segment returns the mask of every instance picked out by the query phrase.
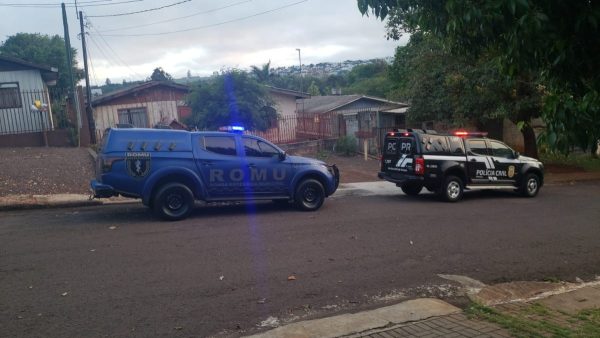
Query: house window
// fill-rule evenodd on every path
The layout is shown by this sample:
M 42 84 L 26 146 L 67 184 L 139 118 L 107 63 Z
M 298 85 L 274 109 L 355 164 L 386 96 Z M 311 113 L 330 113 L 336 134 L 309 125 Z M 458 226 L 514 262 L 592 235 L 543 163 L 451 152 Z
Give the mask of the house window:
M 17 108 L 21 108 L 22 104 L 18 82 L 11 82 L 9 83 L 0 83 L 0 109 Z
M 131 125 L 135 127 L 148 128 L 148 122 L 147 115 L 145 107 L 137 107 L 139 108 L 118 109 L 118 114 L 119 124 L 127 124 Z

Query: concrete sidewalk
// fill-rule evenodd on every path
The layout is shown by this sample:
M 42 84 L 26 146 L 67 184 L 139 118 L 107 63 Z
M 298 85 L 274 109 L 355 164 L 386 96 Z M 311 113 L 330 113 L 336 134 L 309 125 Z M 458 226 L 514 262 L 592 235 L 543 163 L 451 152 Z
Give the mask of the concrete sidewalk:
M 259 334 L 250 336 L 255 338 L 288 337 L 361 337 L 379 338 L 402 337 L 511 337 L 515 334 L 523 335 L 519 332 L 513 332 L 490 321 L 486 321 L 464 312 L 458 308 L 438 299 L 425 298 L 412 300 L 374 310 L 294 323 Z M 568 283 L 521 282 L 504 283 L 492 286 L 485 286 L 477 290 L 471 289 L 469 296 L 473 301 L 484 306 L 488 306 L 502 316 L 510 316 L 527 320 L 544 325 L 548 323 L 569 329 L 578 330 L 578 325 L 590 324 L 583 320 L 577 324 L 577 315 L 581 310 L 600 309 L 600 281 L 587 283 L 574 284 Z M 528 308 L 540 304 L 544 306 L 545 312 L 531 314 Z

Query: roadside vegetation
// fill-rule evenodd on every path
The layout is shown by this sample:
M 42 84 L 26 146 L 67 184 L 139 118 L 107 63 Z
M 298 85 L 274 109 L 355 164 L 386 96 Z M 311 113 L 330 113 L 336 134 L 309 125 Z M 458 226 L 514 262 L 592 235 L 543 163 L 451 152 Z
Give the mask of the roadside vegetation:
M 466 310 L 467 315 L 471 318 L 491 322 L 499 325 L 508 330 L 516 337 L 600 337 L 600 309 L 585 310 L 573 315 L 551 309 L 538 303 L 527 304 L 522 308 L 515 312 L 504 312 L 494 308 L 474 303 L 469 306 Z
M 581 153 L 571 153 L 567 155 L 559 153 L 554 152 L 550 153 L 542 153 L 540 158 L 543 163 L 547 165 L 555 165 L 568 166 L 580 168 L 588 172 L 600 172 L 600 158 L 587 154 Z

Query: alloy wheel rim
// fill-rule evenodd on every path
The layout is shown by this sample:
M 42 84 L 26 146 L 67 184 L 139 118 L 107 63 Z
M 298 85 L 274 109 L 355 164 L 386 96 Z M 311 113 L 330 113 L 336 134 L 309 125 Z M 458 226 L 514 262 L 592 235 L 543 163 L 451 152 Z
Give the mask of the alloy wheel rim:
M 183 206 L 183 199 L 180 195 L 174 194 L 172 194 L 167 197 L 167 205 L 168 209 L 175 211 L 179 209 Z
M 535 192 L 537 189 L 537 180 L 533 178 L 530 178 L 527 184 L 528 193 L 531 194 L 535 193 Z
M 456 199 L 459 195 L 460 191 L 460 187 L 458 183 L 454 181 L 452 182 L 450 182 L 447 189 L 448 196 L 452 199 Z

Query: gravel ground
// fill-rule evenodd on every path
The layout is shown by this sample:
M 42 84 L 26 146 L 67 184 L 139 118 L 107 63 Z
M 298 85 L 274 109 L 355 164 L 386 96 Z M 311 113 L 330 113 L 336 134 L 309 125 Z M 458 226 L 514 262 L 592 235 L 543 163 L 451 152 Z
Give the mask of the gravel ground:
M 40 147 L 36 148 L 0 148 L 0 196 L 15 195 L 33 195 L 44 194 L 75 193 L 84 194 L 89 192 L 89 181 L 95 176 L 93 159 L 86 148 L 77 148 Z

